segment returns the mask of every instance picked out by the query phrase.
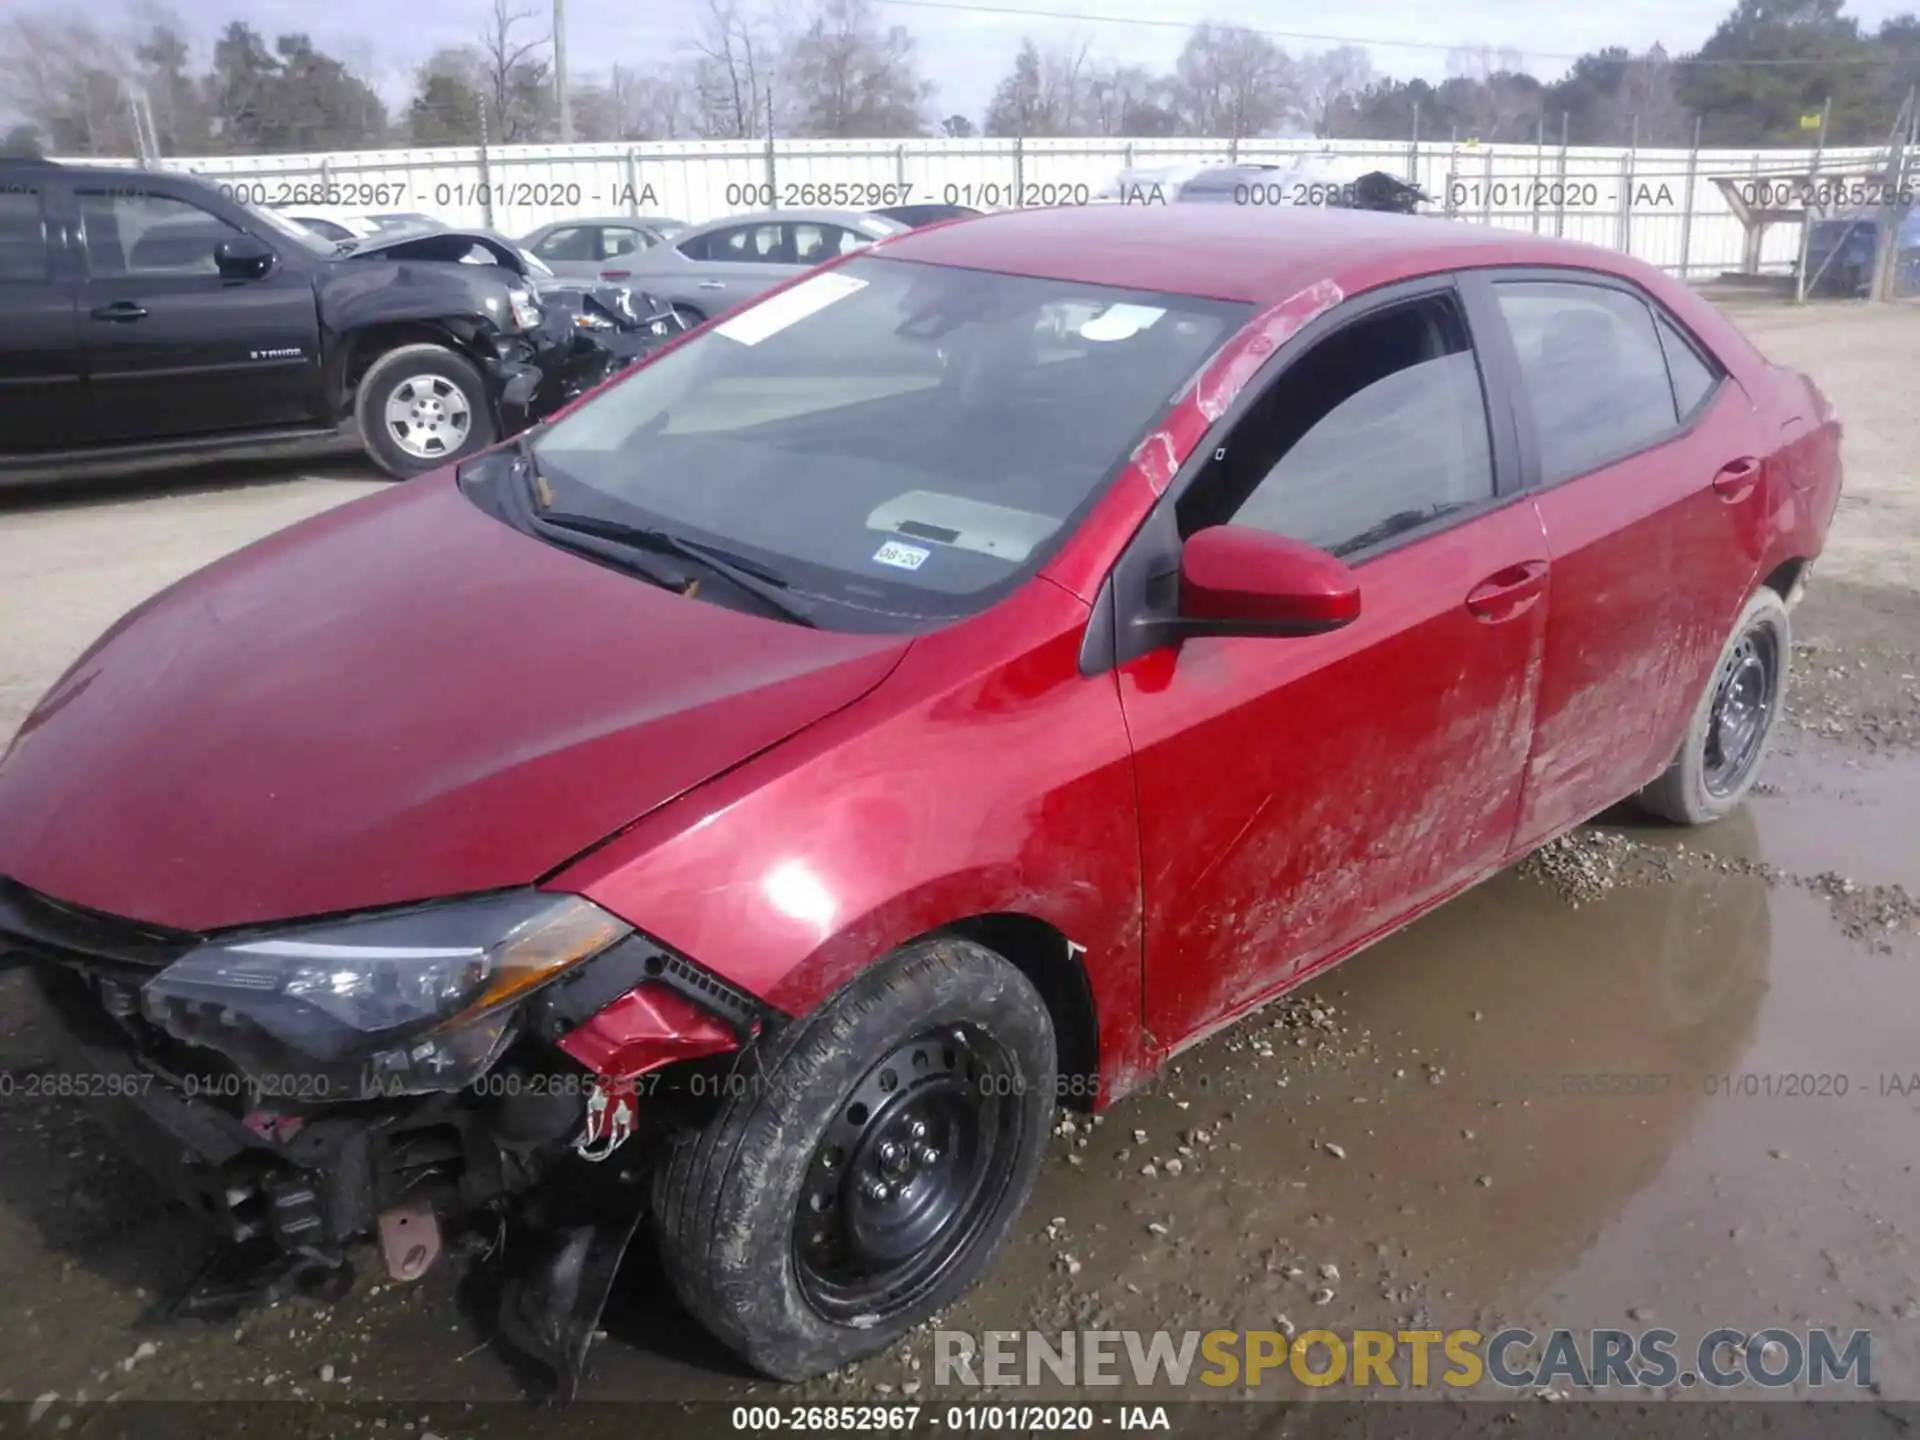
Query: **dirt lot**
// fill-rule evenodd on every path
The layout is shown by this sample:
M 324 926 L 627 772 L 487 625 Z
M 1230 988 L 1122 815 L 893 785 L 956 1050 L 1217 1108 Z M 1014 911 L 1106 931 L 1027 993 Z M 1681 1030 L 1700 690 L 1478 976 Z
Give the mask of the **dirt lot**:
M 1670 1325 L 1687 1344 L 1716 1326 L 1870 1328 L 1877 1395 L 1920 1402 L 1920 1042 L 1920 479 L 1920 414 L 1904 378 L 1920 348 L 1920 312 L 1846 308 L 1742 314 L 1762 346 L 1820 379 L 1847 421 L 1848 491 L 1797 629 L 1791 710 L 1759 796 L 1723 826 L 1687 836 L 1611 815 L 1357 958 L 1319 985 L 1193 1052 L 1149 1092 L 1090 1124 L 1064 1125 L 1026 1221 L 988 1280 L 945 1319 L 956 1328 L 1145 1329 Z M 399 1288 L 372 1276 L 336 1305 L 293 1301 L 222 1326 L 160 1319 L 159 1308 L 205 1253 L 197 1233 L 97 1138 L 83 1106 L 0 1094 L 0 1401 L 40 1401 L 34 1432 L 95 1433 L 116 1421 L 75 1401 L 106 1399 L 354 1400 L 352 1411 L 279 1410 L 274 1427 L 505 1436 L 539 1427 L 518 1381 L 442 1279 Z M 100 628 L 147 593 L 238 544 L 363 492 L 372 483 L 352 465 L 102 495 L 0 499 L 0 735 Z M 649 1257 L 634 1257 L 590 1363 L 586 1399 L 768 1397 L 661 1301 Z M 933 1398 L 929 1337 L 782 1398 Z M 49 1063 L 48 1036 L 12 982 L 0 982 L 0 1076 L 28 1077 Z M 573 1428 L 632 1431 L 632 1417 L 588 1409 Z M 240 1427 L 191 1408 L 196 1432 Z M 0 1430 L 31 1414 L 0 1408 Z M 166 1412 L 136 1411 L 149 1434 Z M 1283 1378 L 1262 1392 L 1298 1398 Z

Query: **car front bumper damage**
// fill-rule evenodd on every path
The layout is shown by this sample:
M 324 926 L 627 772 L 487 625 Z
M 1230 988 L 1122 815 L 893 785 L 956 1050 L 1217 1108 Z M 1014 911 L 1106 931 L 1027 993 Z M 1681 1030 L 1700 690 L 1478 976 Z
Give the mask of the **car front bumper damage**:
M 319 1103 L 295 1093 L 266 1095 L 214 1050 L 175 1041 L 142 1021 L 137 986 L 164 965 L 171 946 L 128 924 L 64 907 L 0 879 L 0 967 L 25 966 L 62 1040 L 62 1075 L 113 1143 L 199 1218 L 221 1244 L 173 1304 L 176 1315 L 214 1318 L 293 1292 L 335 1297 L 350 1288 L 359 1255 L 373 1245 L 392 1280 L 414 1282 L 449 1258 L 491 1265 L 500 1339 L 550 1371 L 562 1398 L 574 1394 L 599 1316 L 644 1210 L 644 1178 L 662 1147 L 701 1122 L 728 1071 L 782 1019 L 712 974 L 635 933 L 524 1003 L 514 1039 L 487 1074 L 460 1091 Z

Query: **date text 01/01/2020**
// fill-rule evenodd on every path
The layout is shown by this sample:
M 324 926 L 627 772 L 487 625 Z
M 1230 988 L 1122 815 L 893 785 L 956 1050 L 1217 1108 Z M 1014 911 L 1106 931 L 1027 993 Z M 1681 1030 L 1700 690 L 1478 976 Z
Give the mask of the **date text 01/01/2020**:
M 1001 1433 L 1016 1434 L 1092 1432 L 1099 1429 L 1171 1431 L 1167 1407 L 1154 1405 L 1120 1405 L 1096 1408 L 1088 1405 L 1025 1405 L 1013 1404 L 936 1406 L 856 1405 L 744 1405 L 732 1407 L 731 1428 L 737 1432 L 784 1433 L 875 1432 L 897 1434 L 924 1428 L 962 1433 Z

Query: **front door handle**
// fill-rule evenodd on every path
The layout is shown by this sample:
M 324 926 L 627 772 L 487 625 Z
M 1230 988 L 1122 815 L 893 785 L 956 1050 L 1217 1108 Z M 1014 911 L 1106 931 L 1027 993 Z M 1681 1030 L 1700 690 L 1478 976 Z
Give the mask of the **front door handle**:
M 1488 577 L 1468 593 L 1465 604 L 1469 612 L 1484 623 L 1500 623 L 1515 617 L 1531 607 L 1545 592 L 1549 568 L 1545 560 L 1529 560 L 1505 568 Z
M 1712 489 L 1723 499 L 1730 503 L 1737 502 L 1747 497 L 1754 489 L 1761 475 L 1762 467 L 1760 460 L 1752 457 L 1744 457 L 1726 465 L 1717 473 L 1712 482 Z
M 149 316 L 149 310 L 133 301 L 121 300 L 93 309 L 90 313 L 91 319 L 119 323 L 135 321 Z
M 725 288 L 725 283 L 717 280 L 703 280 L 696 283 L 699 289 L 706 290 L 721 290 Z

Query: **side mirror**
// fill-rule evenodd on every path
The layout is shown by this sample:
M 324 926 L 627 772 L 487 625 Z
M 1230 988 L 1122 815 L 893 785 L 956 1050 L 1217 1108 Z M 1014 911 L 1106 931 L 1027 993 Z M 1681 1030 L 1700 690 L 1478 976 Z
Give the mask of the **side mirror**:
M 242 233 L 222 241 L 215 246 L 214 254 L 219 273 L 225 279 L 256 279 L 265 275 L 271 267 L 275 257 L 273 250 L 264 242 L 253 236 Z
M 1351 624 L 1362 613 L 1358 576 L 1338 558 L 1301 542 L 1253 528 L 1226 525 L 1199 530 L 1183 544 L 1179 577 L 1179 629 L 1188 635 L 1303 636 L 1325 633 Z

